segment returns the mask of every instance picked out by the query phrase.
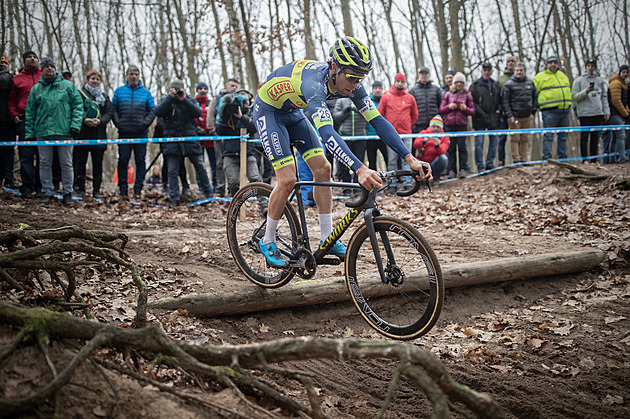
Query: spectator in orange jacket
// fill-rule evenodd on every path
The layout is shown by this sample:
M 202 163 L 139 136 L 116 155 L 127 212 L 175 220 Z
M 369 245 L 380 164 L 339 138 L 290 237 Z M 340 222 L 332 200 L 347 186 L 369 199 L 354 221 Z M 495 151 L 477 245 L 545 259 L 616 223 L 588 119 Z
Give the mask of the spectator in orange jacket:
M 414 140 L 413 147 L 418 150 L 417 154 L 417 158 L 425 162 L 430 163 L 434 179 L 438 181 L 448 164 L 448 159 L 446 155 L 449 146 L 450 140 L 449 136 L 437 137 L 423 137 L 422 134 L 435 133 L 444 133 L 443 121 L 440 115 L 436 115 L 430 120 L 429 127 L 419 132 L 419 137 Z
M 412 134 L 411 128 L 418 118 L 418 114 L 417 105 L 414 96 L 406 91 L 406 76 L 399 72 L 395 77 L 395 82 L 388 92 L 384 94 L 378 106 L 379 111 L 393 126 L 399 134 Z M 409 170 L 408 165 L 392 150 L 388 155 L 387 170 Z M 403 142 L 409 151 L 411 151 L 412 143 L 412 138 L 403 138 Z M 411 187 L 411 177 L 404 177 L 403 182 L 405 188 Z M 389 188 L 389 193 L 395 193 L 396 189 L 396 185 L 391 184 Z

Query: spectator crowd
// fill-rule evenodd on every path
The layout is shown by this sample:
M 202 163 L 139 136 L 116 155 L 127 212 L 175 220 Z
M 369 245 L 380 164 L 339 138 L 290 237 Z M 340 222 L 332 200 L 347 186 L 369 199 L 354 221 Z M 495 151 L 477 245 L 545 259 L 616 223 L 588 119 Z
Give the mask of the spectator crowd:
M 72 205 L 72 196 L 86 196 L 87 162 L 91 157 L 93 198 L 103 198 L 103 160 L 107 148 L 106 144 L 64 145 L 65 140 L 107 139 L 107 126 L 111 122 L 117 127 L 119 139 L 146 138 L 153 126 L 153 137 L 239 136 L 244 129 L 252 139 L 258 135 L 252 117 L 253 93 L 241 88 L 237 79 L 229 79 L 217 95 L 210 99 L 208 84 L 197 83 L 195 97 L 188 94 L 183 80 L 172 79 L 166 95 L 157 101 L 141 80 L 139 66 L 129 65 L 126 70 L 125 83 L 116 89 L 111 98 L 102 89 L 102 73 L 91 69 L 77 86 L 70 71 L 59 72 L 55 60 L 28 50 L 22 54 L 23 65 L 16 75 L 11 74 L 7 57 L 0 58 L 0 141 L 55 140 L 60 145 L 18 146 L 19 187 L 15 173 L 15 146 L 0 146 L 0 178 L 3 186 L 19 190 L 23 198 L 39 197 L 45 203 L 51 201 L 56 189 L 61 193 L 63 204 Z M 509 56 L 502 74 L 494 80 L 492 63 L 481 63 L 481 75 L 466 88 L 466 77 L 462 72 L 448 71 L 444 76 L 442 86 L 432 80 L 429 68 L 421 67 L 414 85 L 409 90 L 406 75 L 397 73 L 389 90 L 379 80 L 373 83 L 370 97 L 380 112 L 400 134 L 412 134 L 404 138 L 405 145 L 419 159 L 431 164 L 434 179 L 464 177 L 472 174 L 466 136 L 449 137 L 449 133 L 469 130 L 469 118 L 475 131 L 532 128 L 535 112 L 541 112 L 543 127 L 569 127 L 572 108 L 582 126 L 619 125 L 630 124 L 629 65 L 623 65 L 606 81 L 598 71 L 596 58 L 587 59 L 583 74 L 570 83 L 556 56 L 546 59 L 546 68 L 531 78 L 526 75 L 526 65 Z M 171 207 L 179 206 L 181 195 L 189 193 L 185 159 L 193 166 L 199 191 L 204 197 L 235 195 L 240 183 L 240 139 L 188 141 L 161 143 L 162 167 L 154 166 L 147 180 L 147 143 L 118 143 L 117 182 L 120 199 L 129 200 L 129 184 L 133 184 L 133 198 L 141 199 L 144 185 L 161 185 Z M 360 137 L 349 141 L 350 150 L 374 170 L 380 153 L 388 170 L 405 169 L 408 165 L 382 142 L 360 138 L 376 134 L 349 98 L 331 99 L 328 104 L 337 131 L 343 136 Z M 479 135 L 474 137 L 474 164 L 478 173 L 506 163 L 506 145 L 509 138 L 512 162 L 529 161 L 530 134 L 520 132 L 509 135 Z M 599 154 L 604 153 L 603 163 L 627 161 L 627 131 L 581 132 L 580 153 L 583 163 L 595 162 Z M 271 182 L 271 165 L 258 142 L 247 142 L 246 174 L 250 182 Z M 555 139 L 557 158 L 567 158 L 567 136 L 565 132 L 543 134 L 542 159 L 551 159 Z M 345 166 L 339 164 L 333 176 L 342 181 L 356 180 Z M 304 181 L 310 175 L 298 161 L 299 176 Z M 312 204 L 312 196 L 306 190 L 303 196 L 305 204 Z M 210 168 L 210 177 L 204 164 L 206 157 Z M 129 168 L 132 154 L 136 169 Z

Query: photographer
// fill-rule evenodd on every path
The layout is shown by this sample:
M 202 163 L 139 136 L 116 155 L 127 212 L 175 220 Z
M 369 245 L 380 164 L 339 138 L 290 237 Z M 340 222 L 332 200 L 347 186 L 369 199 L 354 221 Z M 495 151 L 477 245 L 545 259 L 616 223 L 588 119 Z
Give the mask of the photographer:
M 155 109 L 156 116 L 163 117 L 164 137 L 192 137 L 197 136 L 195 121 L 202 113 L 201 108 L 193 97 L 185 93 L 183 82 L 179 80 L 172 80 L 168 95 L 161 99 Z M 180 158 L 188 157 L 196 171 L 200 192 L 209 198 L 212 194 L 211 185 L 203 161 L 203 154 L 200 141 L 184 141 L 164 144 L 163 152 L 168 167 L 169 207 L 179 206 L 179 187 L 178 176 L 180 165 Z
M 223 95 L 217 107 L 216 128 L 218 136 L 239 136 L 241 128 L 246 128 L 251 138 L 255 135 L 256 129 L 251 116 L 250 101 L 250 97 L 235 93 Z M 223 168 L 228 184 L 228 192 L 231 197 L 237 192 L 240 186 L 240 139 L 222 140 Z M 256 143 L 247 142 L 247 177 L 250 182 L 262 182 L 258 163 L 261 153 L 260 149 L 256 147 Z

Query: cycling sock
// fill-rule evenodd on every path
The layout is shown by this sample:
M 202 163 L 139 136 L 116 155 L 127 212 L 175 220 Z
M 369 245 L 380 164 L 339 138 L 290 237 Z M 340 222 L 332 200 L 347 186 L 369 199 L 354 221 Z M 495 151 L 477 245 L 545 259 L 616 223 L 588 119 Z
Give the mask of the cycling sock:
M 332 213 L 327 213 L 329 214 L 319 214 L 319 219 L 321 234 L 321 239 L 322 241 L 326 239 L 332 232 L 333 231 L 332 222 Z
M 275 241 L 276 230 L 279 222 L 279 220 L 274 220 L 267 216 L 267 222 L 266 226 L 265 235 L 263 238 L 263 244 L 267 244 Z

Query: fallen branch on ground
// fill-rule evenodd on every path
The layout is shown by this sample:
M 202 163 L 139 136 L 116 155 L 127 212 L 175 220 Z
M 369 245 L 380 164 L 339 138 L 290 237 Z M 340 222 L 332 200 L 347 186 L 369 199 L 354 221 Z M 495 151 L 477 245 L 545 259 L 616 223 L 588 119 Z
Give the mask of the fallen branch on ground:
M 434 418 L 447 418 L 453 403 L 457 409 L 465 408 L 477 417 L 504 418 L 504 412 L 488 395 L 480 393 L 456 382 L 441 363 L 428 352 L 414 345 L 383 340 L 373 341 L 358 339 L 297 338 L 242 345 L 198 345 L 168 338 L 161 329 L 155 326 L 139 329 L 121 328 L 42 309 L 27 309 L 0 302 L 0 323 L 20 328 L 21 341 L 27 342 L 46 337 L 53 339 L 77 339 L 89 342 L 78 353 L 70 364 L 48 385 L 31 396 L 17 400 L 0 400 L 0 412 L 6 415 L 33 408 L 33 404 L 41 403 L 69 380 L 77 365 L 90 356 L 99 357 L 93 352 L 100 347 L 111 347 L 158 355 L 161 362 L 178 364 L 190 373 L 194 373 L 221 387 L 230 388 L 239 396 L 240 392 L 256 397 L 265 397 L 292 414 L 303 416 L 323 417 L 320 400 L 313 388 L 313 374 L 272 366 L 277 363 L 322 358 L 343 361 L 373 359 L 391 359 L 399 363 L 396 373 L 408 377 L 420 392 L 424 393 L 434 409 Z M 305 387 L 305 397 L 311 405 L 306 406 L 281 392 L 278 386 L 261 377 L 257 370 L 283 375 L 289 379 L 301 381 Z M 389 393 L 397 386 L 398 379 L 394 377 Z M 109 368 L 108 362 L 98 362 L 102 367 Z M 183 393 L 182 397 L 190 401 L 194 399 Z M 264 410 L 271 417 L 273 412 Z M 265 409 L 256 405 L 258 411 Z M 213 405 L 216 410 L 222 409 Z
M 6 282 L 17 291 L 36 290 L 42 295 L 52 291 L 54 296 L 55 287 L 59 287 L 67 304 L 74 296 L 78 301 L 80 307 L 84 302 L 76 292 L 75 268 L 83 266 L 101 265 L 108 263 L 119 265 L 129 270 L 133 281 L 138 290 L 136 317 L 134 323 L 135 327 L 146 327 L 147 287 L 137 267 L 123 250 L 129 240 L 125 234 L 83 229 L 74 225 L 57 229 L 35 230 L 23 225 L 22 229 L 0 232 L 0 245 L 9 251 L 0 255 L 0 279 Z M 43 271 L 49 275 L 50 284 L 40 278 Z M 77 253 L 86 256 L 77 258 Z M 59 273 L 63 273 L 65 280 L 60 277 Z

